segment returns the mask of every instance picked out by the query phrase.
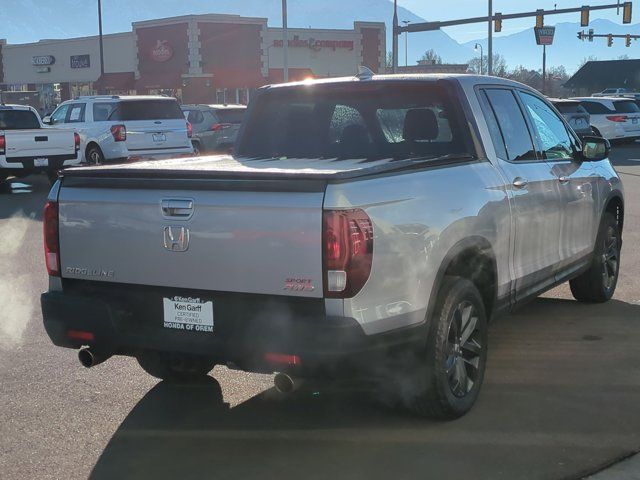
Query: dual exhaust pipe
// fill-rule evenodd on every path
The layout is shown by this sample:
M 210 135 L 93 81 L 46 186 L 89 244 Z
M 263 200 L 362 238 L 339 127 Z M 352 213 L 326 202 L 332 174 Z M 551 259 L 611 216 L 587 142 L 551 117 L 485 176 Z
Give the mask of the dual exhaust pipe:
M 88 347 L 84 347 L 79 350 L 78 354 L 78 358 L 82 366 L 86 368 L 90 368 L 95 366 L 109 359 L 113 355 L 109 354 L 105 354 L 101 352 L 94 351 L 94 350 Z
M 289 394 L 299 389 L 303 382 L 300 379 L 292 377 L 285 373 L 276 373 L 274 380 L 274 387 L 279 393 L 284 394 Z

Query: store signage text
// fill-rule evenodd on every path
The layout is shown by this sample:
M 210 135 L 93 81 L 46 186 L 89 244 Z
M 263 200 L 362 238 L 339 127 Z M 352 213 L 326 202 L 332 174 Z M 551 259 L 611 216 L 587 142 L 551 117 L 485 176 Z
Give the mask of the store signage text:
M 32 65 L 37 66 L 46 66 L 55 64 L 55 57 L 51 55 L 41 55 L 39 56 L 33 56 L 32 59 Z
M 37 66 L 35 70 L 37 74 L 38 73 L 49 73 L 51 70 L 52 69 L 48 66 Z
M 90 54 L 84 54 L 82 55 L 74 55 L 70 57 L 70 67 L 73 69 L 90 68 Z
M 165 62 L 169 60 L 173 57 L 173 49 L 166 40 L 157 40 L 155 47 L 151 51 L 151 60 L 158 62 Z
M 288 40 L 288 46 L 291 48 L 308 48 L 314 51 L 319 51 L 323 49 L 330 49 L 334 51 L 338 49 L 345 49 L 351 51 L 354 49 L 354 41 L 342 40 L 321 40 L 312 38 L 306 39 L 301 39 L 296 34 L 293 38 Z M 274 40 L 272 46 L 278 48 L 283 48 L 283 40 Z
M 537 45 L 552 45 L 554 37 L 555 31 L 555 26 L 545 26 L 543 27 L 535 27 L 534 30 Z

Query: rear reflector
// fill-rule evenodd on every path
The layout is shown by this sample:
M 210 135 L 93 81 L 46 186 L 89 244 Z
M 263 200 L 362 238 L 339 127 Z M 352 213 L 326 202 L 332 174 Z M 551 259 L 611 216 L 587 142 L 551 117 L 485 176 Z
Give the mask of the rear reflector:
M 6 146 L 6 138 L 4 135 L 0 135 L 0 154 L 5 154 Z
M 60 276 L 59 236 L 59 225 L 58 206 L 57 202 L 48 201 L 45 205 L 43 219 L 43 230 L 45 257 L 47 271 L 50 276 Z
M 86 341 L 92 341 L 95 339 L 95 335 L 91 332 L 76 330 L 68 330 L 66 333 L 67 337 L 75 340 Z
M 264 355 L 264 359 L 267 363 L 275 365 L 284 366 L 292 366 L 301 365 L 301 358 L 297 355 L 285 354 L 279 353 L 269 352 Z
M 324 293 L 326 297 L 337 298 L 349 298 L 355 296 L 364 286 L 370 275 L 373 255 L 373 224 L 368 215 L 360 209 L 352 210 L 326 210 L 323 214 L 323 253 Z
M 627 121 L 628 117 L 624 115 L 615 115 L 613 116 L 606 116 L 607 119 L 613 122 L 619 123 L 623 123 Z

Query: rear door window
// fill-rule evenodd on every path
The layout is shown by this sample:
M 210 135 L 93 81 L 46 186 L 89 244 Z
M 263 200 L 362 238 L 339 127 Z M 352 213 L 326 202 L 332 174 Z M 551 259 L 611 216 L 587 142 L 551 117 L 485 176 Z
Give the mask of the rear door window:
M 189 110 L 186 116 L 187 121 L 193 125 L 201 124 L 204 120 L 204 116 L 201 111 L 197 110 Z
M 80 123 L 85 121 L 85 104 L 83 103 L 81 104 L 70 104 L 65 122 L 66 123 Z
M 617 113 L 639 113 L 640 109 L 633 100 L 627 100 L 625 101 L 615 101 L 614 103 L 615 109 Z
M 542 153 L 545 159 L 555 160 L 562 159 L 569 159 L 573 158 L 573 149 L 571 140 L 564 123 L 548 106 L 546 103 L 537 97 L 528 93 L 520 92 L 520 96 L 535 131 L 538 142 Z
M 97 122 L 104 121 L 108 121 L 112 112 L 116 108 L 117 104 L 114 102 L 108 103 L 104 102 L 100 102 L 93 105 L 93 121 Z
M 529 161 L 537 159 L 532 139 L 529 130 L 522 112 L 512 91 L 508 89 L 487 89 L 486 94 L 498 123 L 500 130 L 507 152 L 507 159 L 511 161 Z
M 29 110 L 0 110 L 0 130 L 15 130 L 36 129 L 40 129 L 40 123 L 35 113 Z
M 138 100 L 120 101 L 110 115 L 108 119 L 114 121 L 133 121 L 156 120 L 169 120 L 184 119 L 183 113 L 176 101 L 171 99 L 165 100 Z
M 599 102 L 591 101 L 582 101 L 581 104 L 587 111 L 590 114 L 596 115 L 599 114 L 608 114 L 613 112 L 603 104 Z

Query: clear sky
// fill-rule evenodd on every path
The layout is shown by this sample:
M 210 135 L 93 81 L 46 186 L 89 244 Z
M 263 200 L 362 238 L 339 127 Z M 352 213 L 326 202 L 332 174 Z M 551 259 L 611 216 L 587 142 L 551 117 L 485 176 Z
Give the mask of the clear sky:
M 448 0 L 444 2 L 433 0 L 398 0 L 399 5 L 405 6 L 417 14 L 430 21 L 448 20 L 486 15 L 488 10 L 488 0 Z M 493 6 L 494 12 L 509 13 L 532 11 L 539 9 L 567 8 L 585 5 L 599 5 L 616 3 L 616 0 L 493 0 Z M 482 24 L 445 29 L 447 33 L 458 41 L 463 42 L 486 36 L 488 32 Z M 503 22 L 502 34 L 510 34 L 533 26 L 535 19 L 522 19 L 520 20 L 511 20 Z M 565 21 L 578 22 L 580 18 L 578 14 L 550 16 L 546 22 L 551 25 Z M 621 23 L 621 18 L 616 16 L 616 10 L 591 12 L 591 19 L 600 18 L 606 18 Z M 640 12 L 634 11 L 634 18 Z M 634 5 L 634 10 L 639 7 Z

